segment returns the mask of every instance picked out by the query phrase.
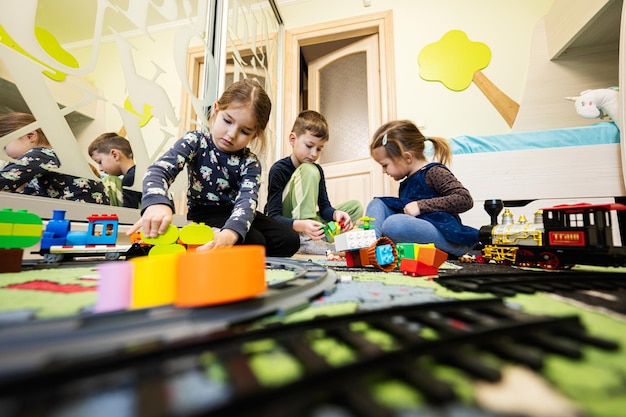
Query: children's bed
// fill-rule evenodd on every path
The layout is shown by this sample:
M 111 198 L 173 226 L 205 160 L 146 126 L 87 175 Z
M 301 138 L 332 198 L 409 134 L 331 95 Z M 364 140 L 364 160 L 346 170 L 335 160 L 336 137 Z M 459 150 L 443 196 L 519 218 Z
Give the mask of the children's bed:
M 523 213 L 532 222 L 532 215 L 540 208 L 557 204 L 614 202 L 615 197 L 626 195 L 621 160 L 619 129 L 612 122 L 600 122 L 588 126 L 481 136 L 461 136 L 450 139 L 453 155 L 451 168 L 456 177 L 470 190 L 475 202 L 474 208 L 461 216 L 464 223 L 478 228 L 489 223 L 490 219 L 483 207 L 486 199 L 501 199 L 507 201 L 533 200 L 523 207 L 512 209 L 515 219 Z

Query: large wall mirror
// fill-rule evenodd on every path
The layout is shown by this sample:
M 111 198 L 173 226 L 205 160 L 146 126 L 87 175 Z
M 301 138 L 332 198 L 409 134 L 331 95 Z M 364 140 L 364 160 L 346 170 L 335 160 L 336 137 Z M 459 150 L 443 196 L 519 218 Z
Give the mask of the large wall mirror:
M 264 85 L 277 108 L 281 21 L 273 0 L 23 0 L 17 8 L 10 2 L 0 2 L 0 115 L 16 111 L 34 114 L 37 121 L 32 130 L 41 127 L 61 161 L 61 173 L 97 179 L 91 168 L 87 148 L 93 139 L 103 132 L 117 132 L 128 138 L 133 148 L 137 170 L 134 189 L 141 191 L 141 178 L 147 166 L 187 130 L 206 127 L 207 111 L 227 84 L 244 77 L 254 77 Z M 0 192 L 0 207 L 25 208 L 47 219 L 57 206 L 68 211 L 70 218 L 84 219 L 84 213 L 105 212 L 103 207 L 78 207 L 79 203 Z M 177 214 L 184 214 L 186 186 L 181 174 L 172 190 L 177 206 Z M 261 156 L 269 161 L 274 157 L 277 112 L 273 111 L 268 134 L 271 144 Z M 138 211 L 116 207 L 122 221 L 132 222 L 139 216 Z M 17 136 L 8 135 L 0 138 L 0 160 L 10 160 L 3 147 Z

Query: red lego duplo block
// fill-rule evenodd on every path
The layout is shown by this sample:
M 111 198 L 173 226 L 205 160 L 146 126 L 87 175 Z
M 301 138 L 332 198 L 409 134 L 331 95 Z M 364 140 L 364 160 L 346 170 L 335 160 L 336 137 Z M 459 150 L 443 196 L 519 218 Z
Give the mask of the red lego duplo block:
M 365 266 L 369 265 L 368 255 L 366 247 L 358 250 L 347 251 L 345 252 L 346 262 L 347 267 L 358 267 Z
M 346 265 L 349 267 L 353 267 L 362 266 L 361 261 L 358 250 L 353 250 L 355 251 L 345 251 Z
M 421 276 L 426 276 L 437 275 L 438 269 L 430 265 L 427 265 L 417 260 L 405 258 L 402 258 L 400 264 L 399 268 L 404 275 L 409 275 L 414 277 Z

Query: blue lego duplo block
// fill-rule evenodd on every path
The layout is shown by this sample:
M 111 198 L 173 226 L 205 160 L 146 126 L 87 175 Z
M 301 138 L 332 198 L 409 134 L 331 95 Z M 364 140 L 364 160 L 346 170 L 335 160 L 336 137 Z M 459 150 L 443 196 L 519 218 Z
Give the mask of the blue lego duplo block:
M 376 259 L 379 265 L 386 265 L 390 264 L 394 262 L 394 258 L 393 249 L 389 243 L 385 245 L 377 246 L 376 249 Z

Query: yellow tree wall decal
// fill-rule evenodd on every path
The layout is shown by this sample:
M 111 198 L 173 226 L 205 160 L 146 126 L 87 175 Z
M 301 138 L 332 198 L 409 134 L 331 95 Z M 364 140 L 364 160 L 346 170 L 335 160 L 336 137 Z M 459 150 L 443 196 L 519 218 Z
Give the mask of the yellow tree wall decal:
M 448 32 L 438 41 L 425 46 L 418 55 L 418 64 L 420 68 L 420 77 L 428 81 L 438 81 L 442 83 L 448 88 L 454 91 L 464 91 L 473 81 L 502 116 L 511 128 L 519 110 L 519 104 L 506 95 L 485 76 L 481 70 L 489 64 L 491 57 L 491 52 L 488 46 L 483 43 L 470 41 L 466 34 L 459 30 L 453 30 Z

